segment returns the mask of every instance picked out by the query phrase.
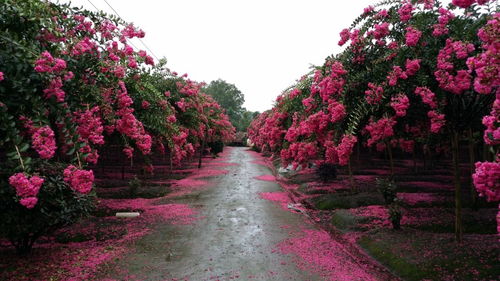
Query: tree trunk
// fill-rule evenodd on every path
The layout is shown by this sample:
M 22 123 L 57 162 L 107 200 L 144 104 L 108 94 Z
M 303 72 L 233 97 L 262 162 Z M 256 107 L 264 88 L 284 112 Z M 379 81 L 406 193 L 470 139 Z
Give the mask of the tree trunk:
M 207 140 L 203 139 L 201 148 L 200 152 L 199 157 L 198 169 L 200 169 L 202 165 L 202 160 L 203 154 L 205 149 L 206 141 Z
M 392 150 L 389 142 L 386 142 L 386 146 L 389 158 L 391 174 L 390 179 L 391 177 L 391 181 L 394 177 L 394 164 Z
M 416 175 L 418 173 L 417 166 L 416 148 L 415 146 L 412 153 L 413 163 L 413 171 Z
M 477 210 L 477 195 L 473 182 L 472 174 L 475 172 L 475 148 L 472 129 L 468 129 L 468 141 L 469 155 L 470 175 L 470 192 L 473 209 Z
M 349 179 L 350 187 L 351 191 L 354 191 L 355 189 L 354 181 L 353 176 L 351 163 L 351 159 L 349 159 L 348 163 L 348 167 Z
M 459 163 L 459 138 L 457 132 L 453 132 L 452 139 L 452 149 L 453 159 L 454 175 L 455 197 L 455 237 L 457 242 L 461 243 L 463 235 L 462 218 L 462 209 L 461 186 L 461 179 Z

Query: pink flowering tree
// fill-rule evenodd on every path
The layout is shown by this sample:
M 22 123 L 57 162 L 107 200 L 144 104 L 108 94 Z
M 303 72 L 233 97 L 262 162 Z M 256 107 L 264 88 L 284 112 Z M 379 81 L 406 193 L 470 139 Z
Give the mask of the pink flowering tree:
M 327 58 L 326 63 L 278 98 L 277 104 L 267 116 L 265 122 L 255 121 L 260 128 L 253 128 L 248 132 L 255 144 L 263 143 L 266 134 L 274 130 L 280 132 L 280 146 L 281 158 L 292 163 L 303 164 L 311 159 L 347 163 L 354 143 L 361 142 L 378 150 L 387 150 L 390 160 L 391 174 L 394 174 L 392 149 L 397 148 L 406 153 L 412 153 L 424 147 L 439 149 L 448 148 L 452 153 L 455 178 L 456 210 L 456 238 L 460 241 L 462 236 L 461 215 L 461 182 L 458 158 L 460 140 L 469 140 L 472 164 L 474 157 L 475 132 L 483 131 L 485 126 L 486 145 L 495 140 L 498 122 L 494 113 L 490 114 L 499 83 L 498 42 L 497 6 L 491 1 L 456 1 L 446 8 L 438 1 L 387 1 L 375 7 L 369 7 L 356 19 L 352 25 L 341 32 L 339 45 L 347 45 L 341 54 Z M 270 116 L 281 112 L 286 113 L 286 122 L 278 122 L 279 127 L 270 122 Z M 334 65 L 342 65 L 341 70 L 336 70 Z
M 161 63 L 156 67 L 153 59 L 145 51 L 133 49 L 129 44 L 129 39 L 146 35 L 143 31 L 117 18 L 43 1 L 18 1 L 8 0 L 0 3 L 0 8 L 5 16 L 1 22 L 0 79 L 0 176 L 0 231 L 23 253 L 28 252 L 37 238 L 90 212 L 95 194 L 93 190 L 94 175 L 89 166 L 98 163 L 100 149 L 111 142 L 123 145 L 124 153 L 131 157 L 136 153 L 150 155 L 154 149 L 175 151 L 177 145 L 182 158 L 194 152 L 204 138 L 231 138 L 232 127 L 215 103 L 199 93 L 200 84 L 170 72 Z M 209 136 L 202 135 L 197 131 L 204 123 L 214 126 Z

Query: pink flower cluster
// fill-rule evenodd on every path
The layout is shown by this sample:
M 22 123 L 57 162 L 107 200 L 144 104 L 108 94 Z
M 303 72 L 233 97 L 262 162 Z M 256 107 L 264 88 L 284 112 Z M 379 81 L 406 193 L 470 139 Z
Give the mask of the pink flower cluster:
M 348 164 L 353 148 L 357 141 L 357 137 L 356 137 L 352 135 L 344 135 L 341 140 L 341 141 L 336 150 L 337 150 L 337 154 L 339 165 L 343 166 Z
M 475 165 L 476 170 L 472 176 L 474 185 L 481 196 L 485 196 L 488 201 L 500 201 L 500 162 L 477 162 Z
M 488 94 L 492 93 L 494 89 L 500 85 L 500 59 L 497 57 L 500 52 L 500 13 L 496 13 L 490 21 L 482 28 L 478 32 L 478 36 L 483 43 L 482 46 L 483 51 L 475 57 L 472 57 L 467 60 L 467 64 L 470 71 L 475 71 L 477 75 L 474 81 L 474 89 L 479 93 L 484 94 Z
M 402 79 L 404 80 L 408 78 L 407 74 L 403 71 L 401 67 L 397 66 L 393 66 L 393 70 L 391 71 L 387 77 L 388 82 L 389 86 L 395 86 L 397 83 L 398 79 Z
M 439 11 L 440 15 L 438 18 L 438 24 L 433 25 L 433 34 L 434 36 L 438 36 L 448 34 L 449 30 L 447 27 L 447 25 L 455 16 L 452 12 L 446 9 L 441 7 L 438 11 Z
M 394 96 L 391 100 L 391 107 L 395 110 L 397 118 L 398 117 L 402 117 L 406 116 L 406 112 L 408 108 L 410 105 L 409 99 L 406 95 L 402 94 L 398 94 L 400 95 Z
M 57 148 L 56 145 L 55 136 L 53 130 L 48 126 L 44 126 L 34 130 L 32 137 L 32 143 L 33 147 L 38 153 L 42 159 L 49 159 L 53 157 Z
M 89 110 L 75 112 L 74 117 L 75 121 L 78 126 L 77 128 L 77 132 L 79 135 L 79 140 L 86 143 L 91 143 L 100 145 L 104 144 L 104 140 L 103 133 L 104 130 L 101 119 L 99 115 L 99 107 L 95 106 Z
M 2 72 L 0 72 L 0 82 L 4 80 L 4 73 Z
M 331 119 L 330 117 L 330 122 L 335 123 L 340 121 L 344 118 L 346 114 L 346 110 L 343 104 L 333 100 L 330 100 L 329 102 L 328 109 L 329 114 L 330 112 Z
M 422 34 L 422 32 L 417 29 L 413 27 L 410 26 L 406 28 L 406 34 L 405 36 L 406 42 L 405 42 L 407 46 L 416 46 L 419 41 Z
M 368 87 L 369 89 L 365 91 L 365 95 L 366 101 L 370 104 L 377 104 L 382 100 L 383 96 L 384 90 L 381 86 L 370 82 L 369 84 L 368 82 Z
M 390 34 L 389 27 L 389 23 L 387 22 L 383 22 L 383 23 L 374 25 L 375 30 L 373 31 L 373 35 L 375 39 L 381 39 L 385 37 Z
M 452 3 L 456 6 L 460 7 L 461 8 L 468 8 L 472 5 L 477 2 L 477 4 L 482 5 L 490 1 L 491 0 L 453 0 Z
M 130 146 L 126 146 L 123 150 L 124 154 L 126 155 L 128 159 L 131 159 L 133 156 L 134 149 L 131 147 Z
M 318 151 L 316 143 L 311 142 L 295 142 L 290 145 L 288 149 L 283 149 L 281 152 L 281 158 L 285 164 L 292 163 L 295 170 L 299 166 L 305 166 L 309 160 L 317 156 Z
M 373 120 L 364 128 L 369 132 L 370 136 L 366 145 L 370 146 L 386 139 L 394 135 L 393 127 L 396 123 L 395 119 L 389 118 L 382 118 L 374 122 Z
M 312 86 L 311 93 L 312 95 L 318 91 L 323 101 L 324 102 L 331 98 L 333 94 L 334 95 L 338 95 L 342 92 L 345 81 L 342 76 L 348 73 L 344 69 L 342 64 L 339 62 L 334 62 L 331 66 L 330 70 L 330 74 L 322 79 L 317 84 Z M 319 81 L 319 72 L 316 73 L 315 81 Z
M 415 90 L 415 94 L 419 95 L 422 99 L 423 103 L 428 105 L 432 109 L 436 109 L 437 107 L 436 97 L 434 93 L 427 88 L 425 87 L 417 87 Z
M 405 69 L 406 67 L 405 73 L 407 77 L 415 75 L 419 70 L 420 69 L 420 65 L 421 59 L 416 59 L 412 60 L 408 59 L 406 61 Z M 402 79 L 404 79 L 403 77 Z
M 35 71 L 42 73 L 44 72 L 49 73 L 57 73 L 62 71 L 66 69 L 66 61 L 62 59 L 58 58 L 53 58 L 51 54 L 47 51 L 45 51 L 41 54 L 41 58 L 37 59 L 35 63 Z
M 57 102 L 63 102 L 65 97 L 65 93 L 62 89 L 63 83 L 62 84 L 62 79 L 59 77 L 57 77 L 52 79 L 49 83 L 49 84 L 48 88 L 44 89 L 43 91 L 47 99 L 52 98 L 50 97 L 55 97 Z
M 414 9 L 411 3 L 407 3 L 403 5 L 402 5 L 400 9 L 398 9 L 398 11 L 399 17 L 402 22 L 406 22 L 410 20 L 412 16 L 412 12 Z
M 124 83 L 121 81 L 119 82 L 121 90 L 118 96 L 118 104 L 120 108 L 116 114 L 121 117 L 116 122 L 116 129 L 121 133 L 131 138 L 136 142 L 136 146 L 140 149 L 143 154 L 148 154 L 151 152 L 152 140 L 151 136 L 145 132 L 143 125 L 139 120 L 137 120 L 133 113 L 134 109 L 129 107 L 133 102 L 131 98 L 129 97 Z
M 491 145 L 500 145 L 500 92 L 498 92 L 491 111 L 489 115 L 483 117 L 482 123 L 486 126 L 486 130 L 484 132 L 483 138 L 486 144 Z
M 431 132 L 434 133 L 439 133 L 441 129 L 445 124 L 446 120 L 445 119 L 445 115 L 443 114 L 441 114 L 434 110 L 432 110 L 427 113 L 427 114 L 430 119 L 431 124 L 430 129 Z
M 460 70 L 456 71 L 456 75 L 451 74 L 456 70 L 452 60 L 454 54 L 457 59 L 464 59 L 468 57 L 468 54 L 474 51 L 474 45 L 470 43 L 469 44 L 458 41 L 454 41 L 447 38 L 445 47 L 439 51 L 437 59 L 437 69 L 434 74 L 439 84 L 440 88 L 455 94 L 460 94 L 466 90 L 470 89 L 472 76 L 465 70 Z
M 9 184 L 15 188 L 17 196 L 21 197 L 20 204 L 29 209 L 32 209 L 37 204 L 38 200 L 37 196 L 42 185 L 44 181 L 44 179 L 40 177 L 36 176 L 32 176 L 31 178 L 26 177 L 25 173 L 17 173 L 9 177 Z
M 339 46 L 343 46 L 350 38 L 350 33 L 349 29 L 346 28 L 342 30 L 340 34 L 341 39 L 340 40 L 338 43 Z
M 73 190 L 82 194 L 86 194 L 91 191 L 94 180 L 94 175 L 92 170 L 86 171 L 88 170 L 82 170 L 70 164 L 63 172 L 64 180 Z

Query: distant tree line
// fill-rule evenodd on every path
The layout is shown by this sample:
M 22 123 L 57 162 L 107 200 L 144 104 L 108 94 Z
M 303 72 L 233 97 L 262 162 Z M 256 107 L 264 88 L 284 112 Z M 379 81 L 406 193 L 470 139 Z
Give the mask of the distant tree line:
M 234 127 L 240 132 L 246 132 L 247 129 L 251 122 L 260 113 L 249 111 L 243 107 L 244 100 L 244 96 L 236 86 L 221 79 L 211 81 L 203 90 L 204 92 L 212 96 L 226 111 L 226 113 Z

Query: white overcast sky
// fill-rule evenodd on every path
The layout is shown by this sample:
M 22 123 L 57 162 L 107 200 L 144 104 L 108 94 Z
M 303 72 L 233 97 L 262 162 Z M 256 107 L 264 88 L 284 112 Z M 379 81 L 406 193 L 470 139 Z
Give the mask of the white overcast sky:
M 302 75 L 308 72 L 311 64 L 319 66 L 328 55 L 338 53 L 339 32 L 346 27 L 369 5 L 378 2 L 377 0 L 353 0 L 347 1 L 329 0 L 184 0 L 106 0 L 125 21 L 132 22 L 146 32 L 146 36 L 143 40 L 158 57 L 167 57 L 169 69 L 181 74 L 188 73 L 193 80 L 209 82 L 220 78 L 236 85 L 244 93 L 246 109 L 254 111 L 263 111 L 271 108 L 276 97 Z M 114 13 L 103 0 L 90 0 L 98 9 Z M 88 0 L 72 0 L 73 5 L 95 10 Z M 139 42 L 133 41 L 138 48 L 145 49 Z M 71 2 L 64 0 L 51 0 L 64 3 Z

